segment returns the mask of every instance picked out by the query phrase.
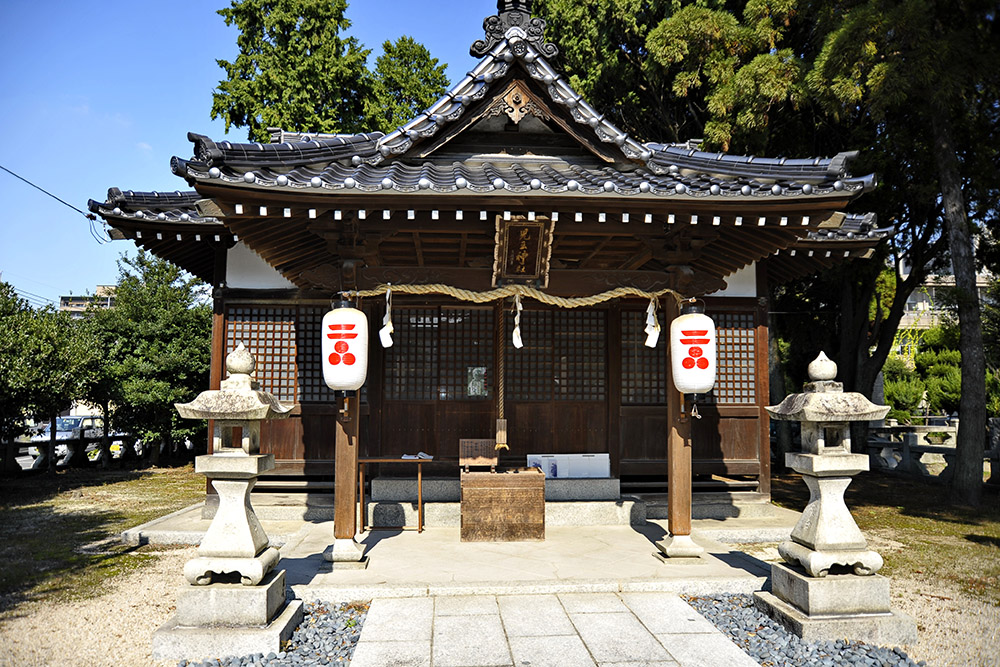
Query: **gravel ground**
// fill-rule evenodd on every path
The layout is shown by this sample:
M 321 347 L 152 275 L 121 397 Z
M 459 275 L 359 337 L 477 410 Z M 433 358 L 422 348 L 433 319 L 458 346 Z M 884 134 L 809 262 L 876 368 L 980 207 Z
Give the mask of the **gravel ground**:
M 344 665 L 349 664 L 361 632 L 368 606 L 355 604 L 334 606 L 317 601 L 306 603 L 303 621 L 295 631 L 283 652 L 235 657 L 231 656 L 223 659 L 200 662 L 181 661 L 177 667 L 290 667 L 300 665 Z
M 798 667 L 802 665 L 883 665 L 926 666 L 925 662 L 916 663 L 900 648 L 879 647 L 859 642 L 842 640 L 819 642 L 807 642 L 790 633 L 756 608 L 750 595 L 718 595 L 714 596 L 683 596 L 690 604 L 760 664 L 770 667 Z
M 177 588 L 185 583 L 182 574 L 184 563 L 195 555 L 194 547 L 164 551 L 158 560 L 139 571 L 108 581 L 108 593 L 93 599 L 44 604 L 24 603 L 0 623 L 0 666 L 22 667 L 47 666 L 137 666 L 176 667 L 177 661 L 153 661 L 151 657 L 151 633 L 171 616 Z M 954 591 L 920 581 L 894 578 L 892 582 L 893 607 L 918 619 L 919 644 L 903 648 L 912 661 L 924 661 L 932 667 L 967 666 L 979 667 L 1000 666 L 1000 607 L 990 606 Z M 294 660 L 313 648 L 317 639 L 323 651 L 323 638 L 301 630 L 294 641 L 280 664 L 308 664 Z M 337 622 L 332 613 L 317 612 L 311 605 L 314 632 Z M 356 634 L 361 622 L 360 617 L 356 625 L 347 629 L 349 634 Z M 844 650 L 835 646 L 831 658 Z M 709 605 L 718 612 L 722 608 L 715 603 Z M 784 631 L 774 630 L 774 638 Z M 823 662 L 787 664 L 819 664 Z

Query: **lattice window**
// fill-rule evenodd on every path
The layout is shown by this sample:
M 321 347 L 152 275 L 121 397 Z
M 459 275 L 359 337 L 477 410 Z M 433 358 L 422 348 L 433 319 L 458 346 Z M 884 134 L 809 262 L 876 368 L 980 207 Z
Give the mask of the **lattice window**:
M 471 309 L 441 308 L 439 325 L 440 358 L 438 397 L 443 400 L 487 400 L 493 397 L 494 319 L 492 309 Z
M 521 322 L 521 329 L 524 348 L 516 350 L 510 341 L 510 331 L 513 327 L 512 317 L 508 319 L 506 370 L 507 397 L 512 400 L 604 400 L 606 393 L 606 316 L 604 311 L 590 310 L 557 310 L 553 311 L 523 311 Z
M 297 350 L 295 312 L 294 308 L 266 307 L 233 307 L 228 309 L 227 318 L 226 353 L 230 353 L 242 342 L 257 361 L 254 377 L 263 389 L 270 392 L 281 401 L 296 402 L 296 354 Z
M 666 403 L 666 381 L 669 340 L 668 330 L 664 325 L 662 310 L 657 310 L 661 328 L 661 336 L 655 348 L 645 347 L 646 335 L 645 331 L 646 315 L 644 311 L 622 311 L 622 403 L 639 405 L 648 404 L 657 404 L 661 405 Z
M 393 313 L 394 331 L 394 345 L 385 351 L 385 397 L 391 400 L 432 400 L 438 397 L 438 339 L 440 320 L 438 308 L 395 308 Z
M 715 402 L 721 404 L 756 404 L 755 332 L 753 313 L 710 313 L 716 324 L 717 334 L 717 377 L 715 387 L 712 393 Z
M 298 396 L 300 402 L 332 402 L 336 400 L 335 394 L 325 383 L 323 377 L 321 350 L 321 329 L 322 319 L 329 308 L 317 306 L 302 306 L 298 312 L 297 352 L 298 378 Z
M 512 316 L 508 313 L 505 319 L 506 327 L 505 337 L 506 341 L 505 374 L 506 400 L 548 400 L 552 399 L 553 379 L 553 362 L 554 354 L 552 346 L 553 312 L 526 310 L 522 312 L 520 325 L 522 339 L 525 345 L 520 349 L 514 348 L 511 339 L 514 324 Z

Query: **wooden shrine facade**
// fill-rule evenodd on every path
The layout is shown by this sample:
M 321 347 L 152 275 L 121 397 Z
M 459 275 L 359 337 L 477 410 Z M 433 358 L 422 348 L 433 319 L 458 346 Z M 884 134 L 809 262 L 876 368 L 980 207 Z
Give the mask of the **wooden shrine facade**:
M 362 304 L 373 324 L 368 381 L 362 394 L 361 457 L 392 457 L 424 451 L 455 464 L 459 438 L 493 438 L 496 415 L 498 349 L 494 340 L 497 319 L 504 316 L 507 333 L 504 343 L 506 415 L 510 425 L 510 451 L 500 455 L 509 465 L 522 464 L 527 453 L 610 453 L 613 476 L 666 478 L 666 345 L 644 347 L 645 301 L 631 300 L 572 310 L 531 306 L 522 313 L 523 349 L 515 350 L 510 341 L 511 317 L 496 305 L 463 304 L 452 299 L 405 299 L 393 296 L 394 346 L 383 349 L 378 343 L 376 323 L 381 322 L 385 306 L 379 298 Z M 258 359 L 257 379 L 281 400 L 297 406 L 292 418 L 265 424 L 267 448 L 276 455 L 279 473 L 329 478 L 333 471 L 333 443 L 328 435 L 335 408 L 333 393 L 323 385 L 319 351 L 319 321 L 330 306 L 328 302 L 232 292 L 223 309 L 226 353 L 242 341 Z M 759 408 L 767 401 L 767 351 L 766 312 L 757 298 L 706 298 L 719 330 L 719 376 L 716 389 L 699 408 L 704 418 L 695 425 L 693 474 L 754 481 L 766 474 L 768 455 L 767 423 Z
M 653 297 L 665 333 L 676 295 L 703 298 L 719 329 L 719 380 L 692 427 L 694 477 L 723 476 L 766 494 L 769 462 L 767 403 L 767 286 L 849 258 L 867 256 L 882 234 L 871 216 L 844 213 L 850 202 L 874 185 L 873 175 L 850 175 L 851 152 L 828 158 L 761 158 L 700 151 L 697 144 L 642 143 L 622 132 L 577 94 L 551 62 L 558 49 L 543 40 L 544 23 L 530 16 L 526 3 L 501 3 L 471 53 L 481 59 L 465 78 L 427 110 L 391 134 L 323 135 L 274 131 L 271 143 L 230 143 L 192 134 L 193 158 L 172 160 L 173 169 L 194 191 L 154 193 L 114 190 L 90 207 L 108 221 L 116 238 L 130 239 L 214 285 L 213 386 L 218 386 L 226 351 L 243 341 L 258 359 L 257 379 L 279 399 L 296 405 L 292 418 L 265 426 L 280 475 L 327 476 L 333 471 L 337 405 L 320 377 L 319 322 L 337 295 L 377 294 L 360 300 L 373 330 L 368 380 L 362 391 L 357 455 L 382 457 L 423 451 L 448 460 L 457 456 L 458 438 L 492 437 L 501 408 L 508 423 L 510 450 L 501 457 L 523 466 L 526 453 L 609 453 L 614 476 L 660 478 L 666 476 L 669 388 L 666 334 L 653 349 L 644 347 L 646 308 Z M 522 285 L 547 296 L 597 300 L 572 309 L 523 298 L 522 349 L 512 347 L 512 299 L 468 300 L 508 285 Z M 393 286 L 394 345 L 385 349 L 378 344 L 386 285 Z M 595 297 L 623 287 L 633 293 L 606 300 Z

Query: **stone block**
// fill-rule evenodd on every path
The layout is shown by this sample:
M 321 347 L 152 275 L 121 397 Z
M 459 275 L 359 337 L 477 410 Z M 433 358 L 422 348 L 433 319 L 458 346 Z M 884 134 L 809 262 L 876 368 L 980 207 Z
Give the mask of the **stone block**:
M 856 640 L 879 646 L 891 646 L 913 645 L 917 640 L 917 628 L 914 619 L 898 611 L 876 614 L 834 615 L 811 617 L 771 593 L 754 592 L 754 600 L 757 607 L 805 641 L 834 641 L 840 639 Z
M 195 472 L 213 478 L 227 478 L 231 479 L 256 477 L 274 468 L 275 464 L 273 454 L 266 454 L 246 455 L 240 449 L 238 454 L 234 453 L 203 455 L 196 457 Z
M 773 594 L 810 616 L 854 614 L 884 614 L 890 612 L 890 593 L 889 580 L 881 575 L 860 576 L 851 574 L 831 574 L 821 578 L 810 577 L 800 570 L 781 563 L 772 564 L 771 577 Z
M 238 626 L 264 626 L 276 615 L 285 601 L 285 570 L 270 573 L 258 586 L 245 586 L 238 584 L 215 584 L 207 586 L 185 586 L 178 590 L 175 619 L 180 626 L 208 626 L 220 624 Z
M 547 501 L 588 500 L 620 500 L 620 480 L 616 478 L 571 478 L 567 479 L 545 479 L 545 497 Z M 378 477 L 371 480 L 371 501 L 376 503 L 381 502 L 396 503 L 409 502 L 414 504 L 417 500 L 417 483 L 415 478 L 392 478 Z M 423 478 L 422 482 L 423 502 L 457 502 L 460 498 L 460 484 L 458 479 Z
M 197 661 L 228 656 L 240 656 L 257 653 L 281 652 L 281 644 L 290 637 L 303 618 L 303 604 L 301 600 L 293 600 L 287 604 L 271 622 L 264 626 L 233 626 L 219 625 L 196 627 L 179 625 L 175 616 L 154 632 L 152 639 L 152 656 L 154 660 L 182 660 Z

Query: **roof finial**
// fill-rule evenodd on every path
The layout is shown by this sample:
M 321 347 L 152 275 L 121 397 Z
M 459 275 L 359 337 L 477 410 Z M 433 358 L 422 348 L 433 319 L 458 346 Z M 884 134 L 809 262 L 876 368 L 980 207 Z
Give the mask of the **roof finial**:
M 530 15 L 532 10 L 531 4 L 532 6 L 531 0 L 498 0 L 497 5 L 497 10 L 498 14 L 511 11 L 519 11 Z
M 486 18 L 482 24 L 487 38 L 476 41 L 470 48 L 470 52 L 473 56 L 483 58 L 497 43 L 515 36 L 510 34 L 511 30 L 516 29 L 516 39 L 511 39 L 512 47 L 516 55 L 523 55 L 527 48 L 525 42 L 532 45 L 546 58 L 554 58 L 558 53 L 557 46 L 544 42 L 545 20 L 531 16 L 532 6 L 531 0 L 497 0 L 497 14 Z

